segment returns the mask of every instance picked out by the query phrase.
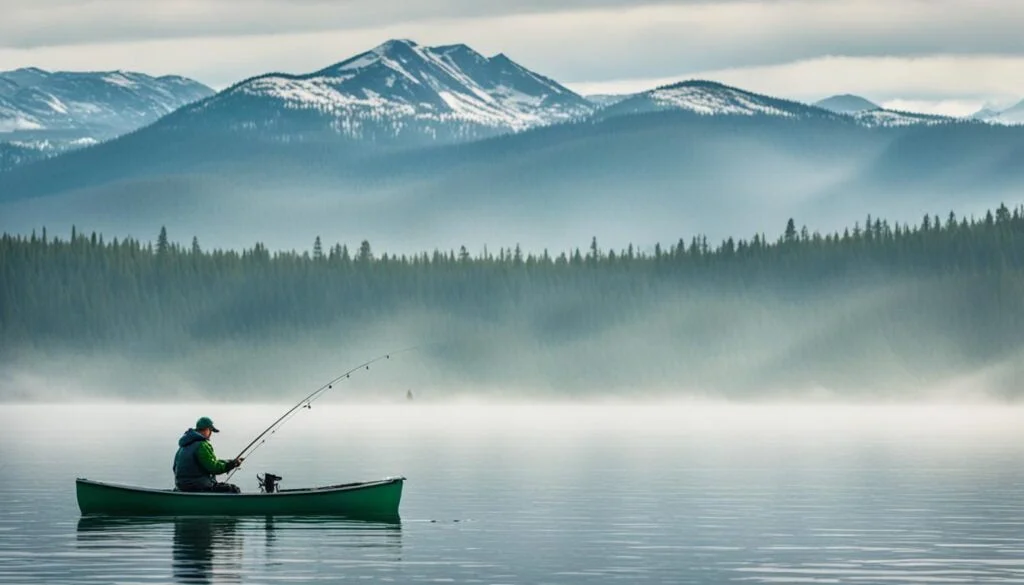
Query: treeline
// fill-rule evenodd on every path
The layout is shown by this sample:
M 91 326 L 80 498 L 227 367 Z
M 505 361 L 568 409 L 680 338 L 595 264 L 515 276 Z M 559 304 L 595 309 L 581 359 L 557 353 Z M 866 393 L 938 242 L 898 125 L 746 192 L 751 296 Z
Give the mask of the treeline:
M 705 330 L 686 333 L 713 337 L 716 326 L 729 327 L 733 320 L 759 319 L 780 304 L 808 308 L 803 319 L 825 318 L 830 311 L 825 294 L 865 292 L 881 286 L 905 286 L 901 302 L 881 308 L 876 326 L 882 334 L 928 323 L 965 346 L 965 352 L 982 358 L 1024 346 L 1024 206 L 1001 206 L 979 218 L 925 215 L 916 226 L 869 217 L 841 232 L 821 234 L 789 221 L 777 239 L 762 235 L 713 243 L 700 235 L 647 249 L 603 249 L 595 238 L 589 246 L 571 250 L 526 252 L 517 247 L 471 252 L 466 248 L 409 255 L 377 253 L 367 240 L 353 248 L 315 238 L 309 251 L 272 251 L 258 243 L 246 250 L 204 250 L 196 237 L 187 246 L 173 242 L 165 229 L 151 242 L 74 231 L 64 238 L 46 232 L 0 237 L 0 343 L 6 348 L 90 348 L 172 352 L 191 343 L 230 340 L 272 343 L 332 327 L 366 326 L 407 312 L 426 311 L 448 315 L 493 332 L 511 323 L 545 343 L 581 337 L 633 319 L 654 307 L 698 307 L 709 299 L 731 299 L 735 308 Z M 867 328 L 849 334 L 872 334 Z

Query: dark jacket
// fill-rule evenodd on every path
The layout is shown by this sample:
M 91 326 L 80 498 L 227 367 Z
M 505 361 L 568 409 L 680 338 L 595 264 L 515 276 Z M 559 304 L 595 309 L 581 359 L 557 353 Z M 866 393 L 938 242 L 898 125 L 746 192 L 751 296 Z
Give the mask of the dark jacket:
M 217 459 L 211 444 L 205 437 L 193 429 L 188 429 L 177 442 L 179 446 L 172 466 L 175 476 L 175 487 L 181 491 L 201 491 L 209 488 L 216 484 L 215 475 L 223 474 L 234 468 L 234 463 Z

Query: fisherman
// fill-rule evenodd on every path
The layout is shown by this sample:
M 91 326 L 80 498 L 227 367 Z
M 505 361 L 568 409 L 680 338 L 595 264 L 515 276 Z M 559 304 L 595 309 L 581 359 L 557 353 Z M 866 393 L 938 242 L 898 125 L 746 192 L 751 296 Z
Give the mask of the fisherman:
M 209 440 L 213 432 L 219 432 L 210 418 L 205 416 L 198 419 L 194 427 L 187 430 L 179 440 L 179 448 L 175 456 L 172 468 L 175 475 L 175 486 L 178 491 L 191 492 L 211 492 L 240 493 L 240 489 L 234 484 L 216 482 L 215 476 L 226 473 L 240 466 L 244 459 L 240 458 L 228 461 L 218 459 Z

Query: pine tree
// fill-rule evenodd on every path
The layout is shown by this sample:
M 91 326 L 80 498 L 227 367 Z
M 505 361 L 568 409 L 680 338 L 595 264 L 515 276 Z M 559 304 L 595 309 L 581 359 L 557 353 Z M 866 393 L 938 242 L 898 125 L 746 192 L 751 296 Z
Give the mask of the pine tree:
M 785 228 L 784 237 L 784 241 L 787 243 L 792 243 L 796 241 L 797 233 L 794 220 L 790 218 L 787 223 Z
M 324 260 L 324 256 L 321 239 L 319 235 L 315 239 L 313 247 L 313 259 L 318 262 Z
M 1009 222 L 1011 218 L 1009 210 L 1002 202 L 997 209 L 995 219 L 997 224 L 1001 225 Z
M 364 264 L 368 264 L 373 258 L 371 246 L 368 240 L 363 240 L 360 246 L 357 259 L 359 263 Z
M 162 226 L 158 236 L 157 243 L 157 255 L 164 255 L 168 252 L 169 244 L 166 228 Z

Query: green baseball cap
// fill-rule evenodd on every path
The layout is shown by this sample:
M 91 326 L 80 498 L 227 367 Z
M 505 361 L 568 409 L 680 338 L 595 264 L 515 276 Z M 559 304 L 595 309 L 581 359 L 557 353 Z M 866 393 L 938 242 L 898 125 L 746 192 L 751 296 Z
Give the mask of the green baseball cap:
M 210 428 L 214 432 L 220 432 L 214 425 L 212 420 L 208 417 L 205 416 L 198 419 L 195 425 L 195 430 L 201 430 L 206 428 Z

